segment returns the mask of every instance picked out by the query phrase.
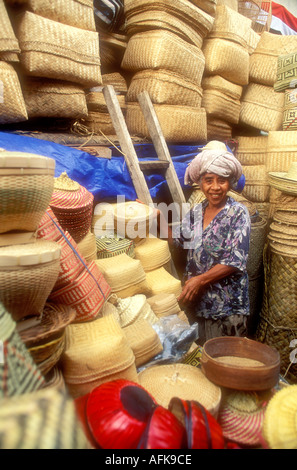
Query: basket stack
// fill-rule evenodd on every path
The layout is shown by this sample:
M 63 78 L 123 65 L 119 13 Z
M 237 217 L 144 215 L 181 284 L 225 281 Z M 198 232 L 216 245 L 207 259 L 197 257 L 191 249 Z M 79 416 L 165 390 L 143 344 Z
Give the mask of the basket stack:
M 282 127 L 283 131 L 292 131 L 297 129 L 297 106 L 296 102 L 297 70 L 297 52 L 291 52 L 290 54 L 278 56 L 277 65 L 277 73 L 276 80 L 274 84 L 274 90 L 279 93 L 284 94 L 283 126 Z
M 76 0 L 64 1 L 55 0 L 49 3 L 45 1 L 28 0 L 20 10 L 17 5 L 11 5 L 11 13 L 14 17 L 14 28 L 20 51 L 20 77 L 24 100 L 28 118 L 50 118 L 79 119 L 87 116 L 87 109 L 85 88 L 101 85 L 102 81 L 99 45 L 99 35 L 96 29 L 93 5 L 93 1 L 89 0 L 80 1 Z
M 94 196 L 85 188 L 75 181 L 71 180 L 65 171 L 59 177 L 55 178 L 54 190 L 49 204 L 63 229 L 69 233 L 77 243 L 81 242 L 88 234 L 91 228 Z
M 113 315 L 107 315 L 94 321 L 80 324 L 71 324 L 66 329 L 66 343 L 64 352 L 61 359 L 61 366 L 66 384 L 70 394 L 74 398 L 85 395 L 102 383 L 121 378 L 138 383 L 138 378 L 135 363 L 135 357 L 125 334 L 123 330 Z
M 84 322 L 92 320 L 101 314 L 102 308 L 109 296 L 111 291 L 110 287 L 99 270 L 94 261 L 87 262 L 79 251 L 78 246 L 75 241 L 69 233 L 64 231 L 60 225 L 53 212 L 49 209 L 43 218 L 38 229 L 37 236 L 44 239 L 53 240 L 60 245 L 61 249 L 60 271 L 56 282 L 48 299 L 51 303 L 58 304 L 62 304 L 72 308 L 76 311 L 75 322 Z
M 269 181 L 272 187 L 281 196 L 284 203 L 275 207 L 272 216 L 268 234 L 268 245 L 266 257 L 264 261 L 265 277 L 265 287 L 263 305 L 260 324 L 256 333 L 260 340 L 275 346 L 279 350 L 281 357 L 281 371 L 289 379 L 296 383 L 296 364 L 290 362 L 290 342 L 295 339 L 297 329 L 295 312 L 297 273 L 296 269 L 297 245 L 297 162 L 293 162 L 287 172 L 269 172 Z M 285 202 L 287 197 L 289 197 L 289 206 Z
M 0 101 L 1 109 L 0 124 L 7 124 L 17 122 L 26 121 L 28 116 L 19 78 L 15 65 L 19 60 L 20 48 L 18 40 L 15 35 L 7 9 L 4 0 L 0 4 L 0 24 L 1 28 L 0 39 Z
M 126 101 L 127 85 L 125 77 L 116 71 L 115 73 L 102 74 L 102 86 L 89 89 L 86 93 L 86 96 L 88 112 L 87 117 L 80 122 L 90 131 L 94 134 L 109 135 L 115 135 L 115 131 L 108 110 L 103 92 L 103 86 L 112 85 L 114 89 L 122 111 L 124 116 L 126 111 Z
M 182 0 L 178 0 L 173 3 L 138 0 L 134 1 L 128 0 L 125 4 L 126 25 L 129 38 L 128 45 L 121 64 L 122 69 L 130 72 L 132 76 L 127 95 L 127 107 L 126 122 L 130 133 L 151 139 L 139 105 L 136 97 L 143 91 L 147 91 L 150 96 L 165 139 L 171 142 L 204 142 L 207 138 L 206 113 L 201 104 L 202 92 L 201 83 L 205 65 L 205 59 L 201 48 L 203 41 L 213 26 L 216 3 L 212 1 L 195 3 Z
M 202 104 L 205 108 L 207 113 L 208 129 L 208 139 L 227 140 L 231 138 L 232 134 L 232 126 L 239 122 L 240 102 L 243 86 L 248 85 L 249 69 L 249 57 L 251 30 L 251 20 L 242 15 L 232 8 L 226 5 L 218 5 L 216 9 L 215 20 L 212 29 L 203 44 L 202 50 L 205 57 L 205 77 L 202 83 L 203 91 L 203 97 Z M 240 62 L 241 66 L 237 67 Z
M 278 56 L 295 51 L 297 46 L 297 38 L 293 35 L 278 35 L 264 31 L 261 36 L 256 48 L 250 57 L 250 61 L 249 78 L 250 82 L 244 91 L 242 98 L 242 102 L 240 114 L 240 123 L 241 125 L 268 132 L 281 130 L 283 122 L 284 93 L 276 93 L 274 86 L 277 78 Z

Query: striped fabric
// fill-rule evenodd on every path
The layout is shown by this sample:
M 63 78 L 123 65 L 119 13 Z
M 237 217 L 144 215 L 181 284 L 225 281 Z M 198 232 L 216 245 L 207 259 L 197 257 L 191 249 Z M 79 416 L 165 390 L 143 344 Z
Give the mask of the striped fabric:
M 111 32 L 116 31 L 120 24 L 123 19 L 124 11 L 124 5 L 122 0 L 94 0 L 94 7 L 95 21 L 97 30 L 101 30 Z
M 16 324 L 9 313 L 5 309 L 0 303 L 0 327 L 1 339 L 3 342 L 3 361 L 0 362 L 0 398 L 5 398 L 32 392 L 37 390 L 44 386 L 45 381 L 41 373 L 35 364 L 30 354 L 16 330 Z

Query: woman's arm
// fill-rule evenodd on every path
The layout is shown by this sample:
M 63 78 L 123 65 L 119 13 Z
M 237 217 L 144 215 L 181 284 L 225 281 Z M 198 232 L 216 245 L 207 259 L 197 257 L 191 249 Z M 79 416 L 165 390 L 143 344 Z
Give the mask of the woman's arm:
M 177 299 L 185 304 L 194 300 L 199 295 L 201 291 L 210 284 L 218 281 L 232 274 L 237 271 L 237 268 L 230 266 L 218 264 L 213 267 L 208 271 L 202 274 L 193 277 L 186 281 L 183 287 L 182 293 Z

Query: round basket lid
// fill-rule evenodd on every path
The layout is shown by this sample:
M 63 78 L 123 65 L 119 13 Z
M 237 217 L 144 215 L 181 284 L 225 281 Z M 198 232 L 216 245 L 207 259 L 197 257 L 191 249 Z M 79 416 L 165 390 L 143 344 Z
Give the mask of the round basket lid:
M 0 168 L 13 168 L 44 169 L 48 169 L 55 170 L 55 160 L 51 158 L 35 154 L 28 153 L 24 152 L 17 152 L 7 151 L 0 148 Z
M 44 240 L 39 240 L 33 243 L 21 245 L 16 245 L 1 247 L 0 250 L 0 267 L 10 267 L 27 266 L 41 264 L 49 262 L 56 260 L 60 258 L 61 250 L 61 246 L 57 243 Z

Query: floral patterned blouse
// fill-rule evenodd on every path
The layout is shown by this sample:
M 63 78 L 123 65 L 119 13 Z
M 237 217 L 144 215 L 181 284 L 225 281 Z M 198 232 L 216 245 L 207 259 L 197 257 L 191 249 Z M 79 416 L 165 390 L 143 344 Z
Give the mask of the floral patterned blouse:
M 238 271 L 227 277 L 209 285 L 193 305 L 195 315 L 200 317 L 216 319 L 226 317 L 234 314 L 249 315 L 248 275 L 246 269 L 249 248 L 250 232 L 250 218 L 247 208 L 230 197 L 228 197 L 225 207 L 218 213 L 207 227 L 203 231 L 203 217 L 208 201 L 206 200 L 192 208 L 174 231 L 173 236 L 176 247 L 182 247 L 188 250 L 187 257 L 185 280 L 203 273 L 217 264 L 221 264 L 236 267 Z

